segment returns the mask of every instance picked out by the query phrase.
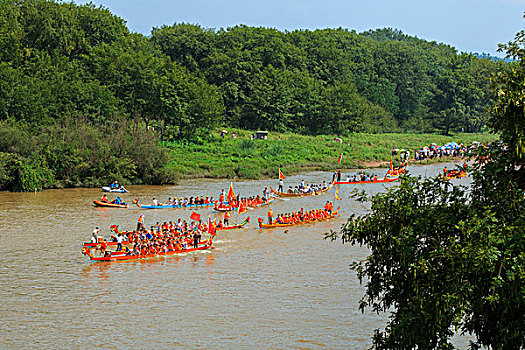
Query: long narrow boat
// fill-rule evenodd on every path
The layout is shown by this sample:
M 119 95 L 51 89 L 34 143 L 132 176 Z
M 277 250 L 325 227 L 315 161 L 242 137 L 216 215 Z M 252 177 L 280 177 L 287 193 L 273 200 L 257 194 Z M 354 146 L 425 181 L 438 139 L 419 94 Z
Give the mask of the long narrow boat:
M 118 251 L 107 249 L 104 251 L 104 255 L 100 256 L 95 256 L 92 251 L 94 249 L 96 250 L 100 243 L 83 243 L 82 253 L 89 256 L 91 260 L 96 261 L 104 261 L 123 260 L 140 259 L 163 256 L 168 256 L 204 250 L 213 249 L 211 240 L 206 240 L 204 241 L 200 241 L 197 248 L 192 248 L 194 247 L 179 250 L 175 250 L 164 252 L 148 254 L 129 255 L 124 251 Z M 106 242 L 107 247 L 115 246 L 118 244 L 115 242 Z M 127 246 L 124 242 L 122 246 Z
M 406 173 L 406 165 L 403 167 L 398 169 L 392 170 L 394 169 L 389 169 L 389 172 L 388 170 L 387 175 L 394 176 L 398 176 Z
M 219 202 L 216 202 L 214 209 L 217 211 L 221 212 L 225 212 L 238 210 L 239 206 L 224 205 L 220 205 L 216 204 Z M 275 201 L 275 197 L 271 196 L 267 201 L 260 204 L 258 204 L 254 206 L 247 206 L 246 209 L 254 209 L 270 204 L 274 199 Z
M 259 227 L 262 229 L 268 228 L 287 227 L 299 225 L 316 222 L 319 221 L 324 221 L 329 220 L 335 217 L 341 215 L 337 212 L 339 208 L 335 211 L 329 216 L 322 219 L 315 219 L 306 221 L 302 221 L 294 223 L 284 223 L 280 224 L 280 223 L 269 224 L 259 223 Z
M 390 177 L 398 177 L 398 176 L 406 173 L 407 172 L 406 169 L 408 165 L 408 160 L 402 162 L 401 166 L 399 167 L 394 168 L 392 158 L 391 156 L 389 169 L 386 174 L 386 175 Z
M 98 200 L 94 200 L 93 202 L 96 207 L 100 207 L 115 208 L 128 208 L 128 204 L 116 204 L 109 202 L 105 202 Z
M 129 193 L 129 190 L 125 189 L 124 187 L 116 188 L 112 188 L 108 186 L 103 186 L 102 189 L 103 192 L 120 193 Z
M 443 179 L 445 180 L 449 180 L 457 178 L 461 178 L 467 176 L 467 172 L 462 171 L 456 172 L 450 171 L 452 172 L 449 172 L 445 175 L 443 175 Z
M 275 191 L 270 185 L 270 188 L 271 192 L 280 197 L 299 197 L 315 195 L 321 195 L 327 192 L 334 186 L 334 182 L 332 182 L 328 188 L 324 189 L 319 190 L 321 191 L 306 193 L 291 193 L 281 192 Z
M 396 177 L 394 178 L 388 178 L 375 180 L 367 181 L 340 181 L 334 183 L 336 184 L 361 184 L 380 183 L 387 183 L 396 181 L 400 178 Z
M 139 199 L 135 199 L 131 202 L 142 209 L 168 209 L 189 208 L 204 208 L 215 205 L 213 203 L 198 204 L 178 205 L 143 205 L 139 204 Z
M 244 222 L 240 224 L 233 225 L 220 227 L 218 225 L 216 228 L 217 231 L 222 230 L 227 230 L 238 229 L 243 227 L 248 223 L 250 222 L 250 217 L 247 217 Z

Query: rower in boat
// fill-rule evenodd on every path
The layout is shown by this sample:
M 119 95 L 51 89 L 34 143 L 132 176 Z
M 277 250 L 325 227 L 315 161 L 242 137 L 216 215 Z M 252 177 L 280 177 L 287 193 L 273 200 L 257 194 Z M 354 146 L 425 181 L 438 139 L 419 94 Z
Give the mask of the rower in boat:
M 102 202 L 107 203 L 108 201 L 108 199 L 106 195 L 104 193 L 100 200 Z
M 278 214 L 276 218 L 275 222 L 270 223 L 270 216 L 269 219 L 269 224 L 264 224 L 261 218 L 258 220 L 260 228 L 269 228 L 283 226 L 289 226 L 304 223 L 316 221 L 329 219 L 334 217 L 335 215 L 339 215 L 338 212 L 339 208 L 335 211 L 333 211 L 332 203 L 327 203 L 326 208 L 324 209 L 313 209 L 304 213 L 302 208 L 299 212 L 286 213 L 284 214 Z
M 122 205 L 126 205 L 126 203 L 122 201 L 122 200 L 119 195 L 118 197 L 117 195 L 116 199 L 111 202 L 113 204 Z
M 169 226 L 166 222 L 162 225 L 158 224 L 153 226 L 148 230 L 120 232 L 115 224 L 111 226 L 117 234 L 113 238 L 112 242 L 107 243 L 99 237 L 95 238 L 97 242 L 85 243 L 82 250 L 83 253 L 89 255 L 92 260 L 118 260 L 140 258 L 159 255 L 168 255 L 191 251 L 207 249 L 211 248 L 212 242 L 212 238 L 215 234 L 213 230 L 209 230 L 199 223 L 191 223 L 189 226 L 185 221 L 183 226 L 180 230 L 174 225 Z M 202 233 L 210 233 L 210 238 L 202 242 Z M 93 254 L 92 250 L 101 252 L 98 257 Z M 116 247 L 115 251 L 110 249 L 106 250 L 107 246 Z

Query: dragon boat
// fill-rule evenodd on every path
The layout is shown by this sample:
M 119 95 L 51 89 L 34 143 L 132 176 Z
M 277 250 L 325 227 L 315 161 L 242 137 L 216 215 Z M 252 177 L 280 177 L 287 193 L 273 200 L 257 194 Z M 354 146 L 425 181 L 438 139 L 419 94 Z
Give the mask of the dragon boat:
M 189 208 L 204 208 L 215 205 L 214 203 L 193 204 L 183 205 L 143 205 L 139 204 L 139 199 L 135 199 L 131 202 L 134 204 L 138 207 L 142 209 L 168 209 Z
M 389 169 L 386 174 L 387 177 L 396 177 L 400 175 L 404 174 L 407 172 L 406 169 L 408 165 L 408 161 L 406 161 L 402 162 L 401 166 L 398 167 L 394 167 L 393 164 L 392 157 L 390 161 Z
M 449 180 L 457 178 L 461 178 L 467 176 L 467 172 L 460 170 L 461 171 L 456 170 L 452 170 L 442 175 L 443 179 L 448 181 Z
M 334 183 L 336 184 L 361 184 L 380 183 L 387 183 L 396 181 L 400 178 L 396 177 L 392 177 L 394 178 L 389 178 L 381 179 L 366 181 L 340 181 Z
M 340 207 L 338 207 L 332 214 L 326 217 L 320 219 L 316 219 L 301 221 L 293 223 L 281 223 L 265 224 L 261 222 L 259 222 L 259 226 L 261 229 L 272 228 L 283 227 L 287 227 L 305 224 L 309 223 L 313 223 L 319 221 L 324 221 L 329 220 L 337 216 L 341 216 L 338 212 Z
M 117 246 L 116 242 L 83 243 L 82 253 L 89 256 L 92 261 L 104 261 L 123 260 L 140 259 L 163 256 L 168 256 L 180 254 L 209 249 L 213 249 L 211 239 L 208 240 L 201 240 L 196 248 L 192 246 L 188 246 L 188 248 L 163 252 L 143 254 L 139 254 L 135 255 L 131 253 L 130 245 L 133 243 L 125 242 L 122 243 L 123 248 L 120 252 L 113 248 Z M 97 251 L 101 253 L 96 257 Z
M 214 208 L 216 211 L 223 212 L 238 210 L 239 206 L 238 205 L 222 204 L 218 204 L 218 201 L 217 201 Z M 276 197 L 271 197 L 265 202 L 261 203 L 254 206 L 247 205 L 245 209 L 254 209 L 270 204 L 275 198 Z
M 83 243 L 81 252 L 85 255 L 89 256 L 92 261 L 106 261 L 123 260 L 140 259 L 163 256 L 168 256 L 204 250 L 213 249 L 212 235 L 209 239 L 201 240 L 195 248 L 191 239 L 185 239 L 186 249 L 182 245 L 178 248 L 171 250 L 153 253 L 147 253 L 133 254 L 132 250 L 135 243 L 130 241 L 122 241 L 122 249 L 118 251 L 118 243 L 115 241 L 107 241 L 99 236 L 98 238 L 98 242 L 87 242 Z M 120 234 L 126 236 L 135 232 L 133 231 L 119 231 L 118 225 L 111 225 L 110 228 L 116 234 Z
M 218 226 L 215 228 L 217 231 L 222 230 L 226 230 L 239 229 L 243 227 L 250 222 L 250 217 L 247 217 L 241 224 L 237 224 L 226 226 Z
M 96 207 L 116 208 L 128 208 L 128 204 L 127 203 L 123 204 L 117 204 L 109 202 L 105 202 L 100 200 L 94 200 L 93 202 Z
M 324 189 L 320 189 L 319 191 L 315 191 L 307 193 L 293 193 L 281 192 L 274 190 L 270 185 L 270 188 L 271 192 L 280 197 L 301 197 L 315 195 L 320 195 L 324 194 L 330 190 L 334 185 L 336 183 L 332 182 L 328 187 Z

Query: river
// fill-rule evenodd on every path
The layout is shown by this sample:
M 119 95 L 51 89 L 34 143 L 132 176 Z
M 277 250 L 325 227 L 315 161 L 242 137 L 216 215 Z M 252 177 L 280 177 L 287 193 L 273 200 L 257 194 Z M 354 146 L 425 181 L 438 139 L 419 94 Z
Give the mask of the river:
M 74 189 L 48 190 L 37 193 L 0 193 L 0 348 L 74 349 L 100 347 L 105 349 L 138 348 L 164 349 L 169 348 L 229 348 L 364 349 L 370 346 L 374 329 L 383 327 L 388 317 L 357 309 L 364 289 L 348 266 L 353 261 L 367 257 L 367 248 L 323 240 L 323 233 L 340 227 L 352 213 L 365 213 L 366 206 L 348 198 L 351 188 L 364 188 L 373 193 L 384 190 L 393 184 L 339 185 L 339 193 L 342 218 L 285 229 L 260 230 L 256 227 L 257 217 L 265 217 L 267 208 L 232 215 L 231 221 L 240 222 L 249 215 L 252 222 L 245 229 L 219 232 L 214 250 L 177 256 L 117 262 L 92 262 L 81 253 L 81 243 L 88 240 L 97 225 L 105 237 L 109 237 L 109 225 L 119 224 L 121 230 L 133 229 L 140 214 L 145 214 L 146 226 L 180 218 L 188 220 L 192 210 L 178 209 L 153 210 L 129 209 L 98 209 L 92 206 L 93 199 L 101 198 L 101 189 Z M 162 201 L 170 197 L 209 195 L 217 196 L 221 189 L 228 189 L 229 181 L 191 180 L 176 186 L 130 186 L 131 193 L 122 196 L 129 204 L 136 196 L 145 204 L 155 197 Z M 276 200 L 272 206 L 274 213 L 319 207 L 335 197 L 333 191 L 326 195 Z M 234 190 L 244 196 L 261 193 L 262 188 L 277 185 L 275 180 L 234 182 Z M 331 180 L 331 173 L 315 172 L 286 177 L 285 184 L 298 184 L 303 178 L 308 184 Z M 408 168 L 412 174 L 425 176 L 439 174 L 444 164 Z M 219 217 L 212 209 L 199 209 L 202 218 Z M 376 173 L 383 174 L 385 170 L 380 168 Z M 469 179 L 456 180 L 459 184 Z

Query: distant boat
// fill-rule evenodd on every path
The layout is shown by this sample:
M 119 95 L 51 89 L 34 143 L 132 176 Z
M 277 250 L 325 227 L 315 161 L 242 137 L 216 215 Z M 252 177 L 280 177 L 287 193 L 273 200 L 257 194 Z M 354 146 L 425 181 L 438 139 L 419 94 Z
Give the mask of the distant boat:
M 112 188 L 108 186 L 103 186 L 102 189 L 102 191 L 106 192 L 117 193 L 129 193 L 129 190 L 125 189 L 124 186 L 120 186 L 120 188 Z

